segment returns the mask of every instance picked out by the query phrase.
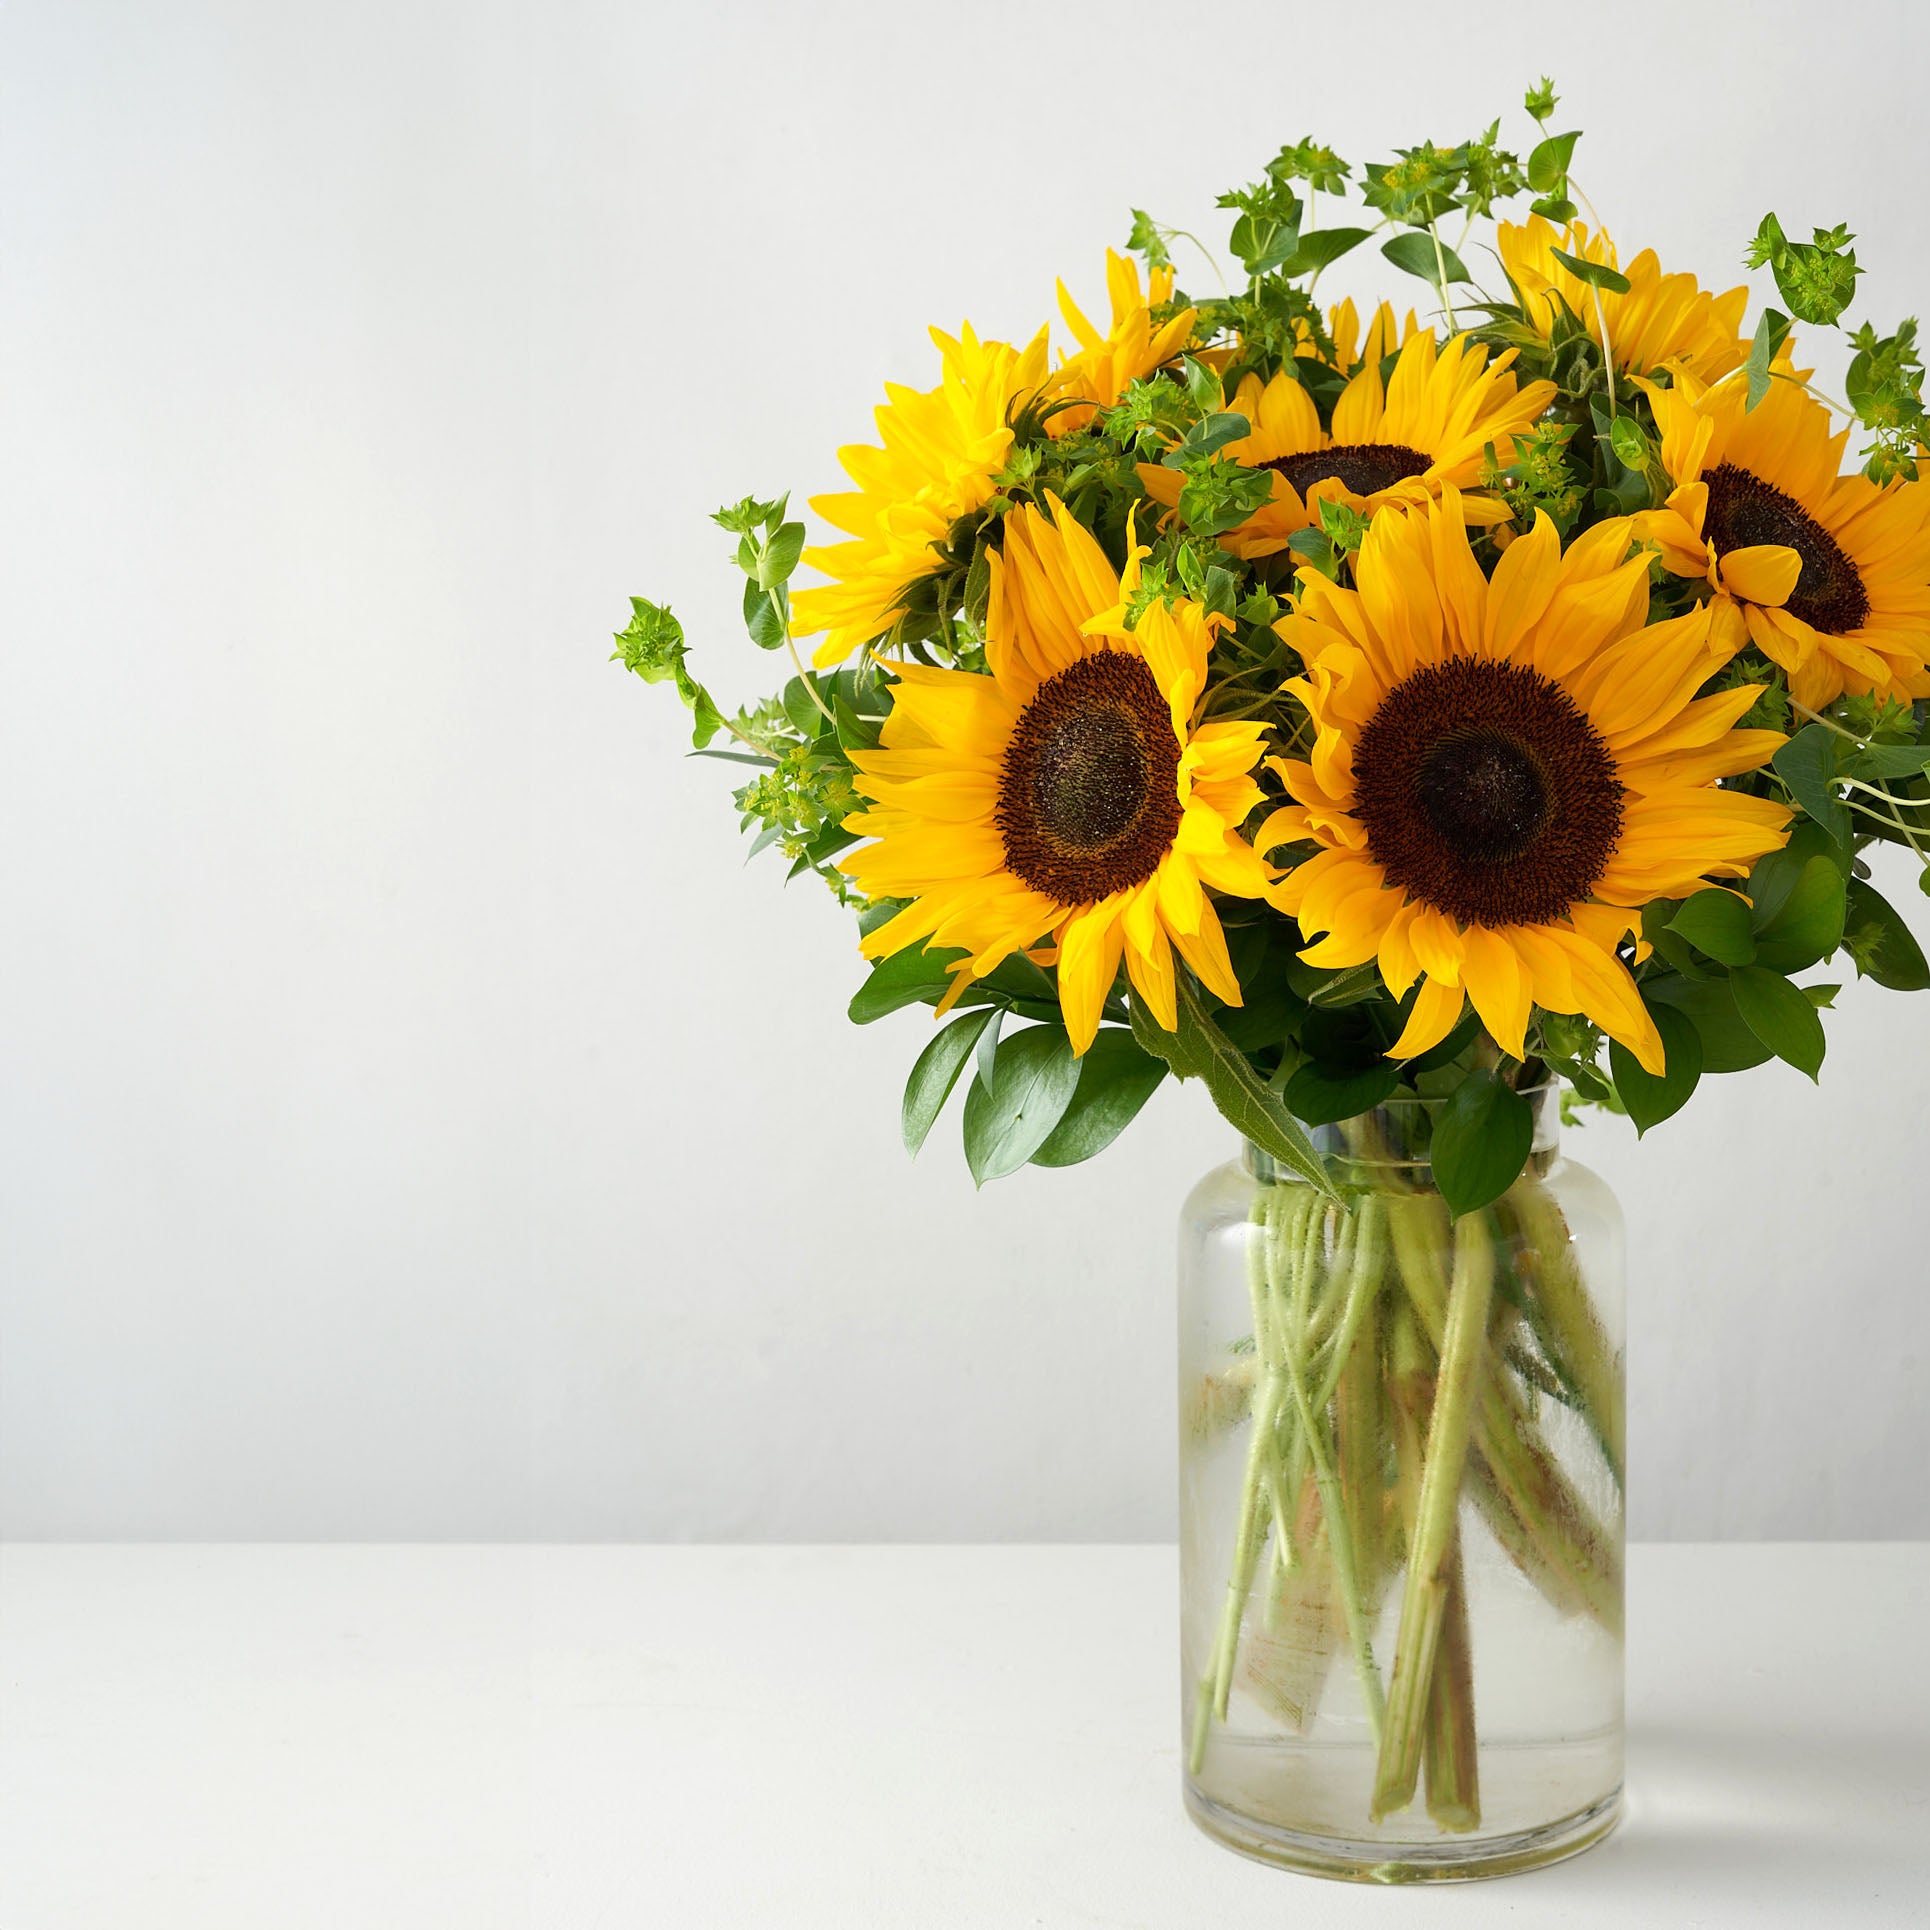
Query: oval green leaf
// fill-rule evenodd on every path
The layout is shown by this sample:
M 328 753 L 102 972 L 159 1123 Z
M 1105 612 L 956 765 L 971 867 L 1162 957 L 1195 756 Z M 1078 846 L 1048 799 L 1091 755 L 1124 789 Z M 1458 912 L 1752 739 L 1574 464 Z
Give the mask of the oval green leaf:
M 1308 1125 L 1322 1125 L 1356 1117 L 1383 1104 L 1401 1082 L 1401 1072 L 1385 1060 L 1362 1069 L 1347 1069 L 1311 1062 L 1300 1067 L 1288 1081 L 1284 1101 L 1294 1117 Z
M 1730 986 L 1738 1012 L 1759 1041 L 1777 1056 L 1816 1080 L 1825 1054 L 1826 1039 L 1816 1008 L 1802 991 L 1778 973 L 1760 965 L 1743 968 L 1731 974 Z
M 1528 1102 L 1501 1081 L 1491 1069 L 1481 1068 L 1469 1074 L 1449 1097 L 1436 1122 L 1431 1151 L 1434 1179 L 1455 1218 L 1480 1209 L 1507 1191 L 1519 1175 L 1533 1146 L 1534 1115 Z
M 1862 974 L 1891 989 L 1910 991 L 1930 989 L 1930 964 L 1917 940 L 1894 907 L 1870 885 L 1861 880 L 1849 881 L 1845 944 Z
M 1756 956 L 1756 942 L 1751 927 L 1751 907 L 1735 894 L 1715 887 L 1696 892 L 1681 905 L 1667 927 L 1708 957 L 1732 966 L 1752 963 Z
M 1688 1015 L 1678 1008 L 1658 1001 L 1648 1007 L 1665 1047 L 1665 1070 L 1659 1077 L 1648 1073 L 1621 1043 L 1610 1041 L 1610 1069 L 1615 1089 L 1640 1136 L 1681 1110 L 1697 1086 L 1703 1067 L 1702 1039 Z
M 914 1065 L 904 1093 L 901 1112 L 903 1138 L 908 1153 L 916 1156 L 953 1090 L 983 1031 L 995 1015 L 995 1008 L 983 1007 L 952 1020 L 929 1042 Z
M 1012 1173 L 1029 1161 L 1064 1115 L 1079 1081 L 1080 1068 L 1063 1027 L 1042 1024 L 1005 1039 L 999 1048 L 991 1088 L 975 1079 L 968 1093 L 964 1113 L 964 1142 L 967 1162 L 977 1185 Z
M 1382 254 L 1396 267 L 1438 286 L 1441 268 L 1445 266 L 1447 282 L 1452 283 L 1471 283 L 1473 279 L 1455 251 L 1444 243 L 1438 245 L 1430 234 L 1421 230 L 1409 230 L 1392 238 L 1382 246 Z
M 1629 293 L 1631 285 L 1628 278 L 1609 266 L 1569 254 L 1557 249 L 1550 249 L 1551 254 L 1580 280 L 1607 291 L 1622 294 Z
M 1668 1004 L 1683 1012 L 1695 1027 L 1702 1044 L 1702 1073 L 1721 1074 L 1752 1069 L 1773 1056 L 1744 1022 L 1736 1006 L 1728 978 L 1694 981 L 1671 976 L 1644 983 L 1644 997 L 1653 1004 Z
M 879 962 L 848 1004 L 848 1015 L 853 1023 L 866 1024 L 915 1003 L 936 1003 L 950 986 L 951 975 L 945 967 L 967 954 L 953 949 L 931 950 L 921 945 L 900 950 Z
M 1090 1159 L 1111 1144 L 1144 1106 L 1167 1075 L 1166 1064 L 1146 1053 L 1126 1028 L 1103 1027 L 1081 1059 L 1077 1086 L 1065 1113 L 1031 1157 L 1033 1165 L 1064 1168 Z
M 1756 932 L 1756 961 L 1778 973 L 1800 971 L 1832 954 L 1843 941 L 1846 915 L 1845 878 L 1835 862 L 1827 857 L 1814 857 L 1803 863 L 1787 895 Z

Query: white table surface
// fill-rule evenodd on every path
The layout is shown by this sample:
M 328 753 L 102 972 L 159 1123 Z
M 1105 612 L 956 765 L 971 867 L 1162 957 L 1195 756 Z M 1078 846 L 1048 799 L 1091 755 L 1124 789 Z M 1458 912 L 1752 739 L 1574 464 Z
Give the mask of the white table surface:
M 1608 1844 L 1557 1868 L 1493 1883 L 1397 1892 L 1319 1882 L 1258 1867 L 1210 1843 L 1185 1820 L 1178 1797 L 1173 1551 L 1162 1547 L 874 1548 L 12 1547 L 0 1552 L 0 1923 L 7 1930 L 332 1930 L 763 1926 L 927 1930 L 944 1927 L 1320 1925 L 1930 1926 L 1930 1545 L 1645 1546 L 1630 1552 L 1630 1815 Z

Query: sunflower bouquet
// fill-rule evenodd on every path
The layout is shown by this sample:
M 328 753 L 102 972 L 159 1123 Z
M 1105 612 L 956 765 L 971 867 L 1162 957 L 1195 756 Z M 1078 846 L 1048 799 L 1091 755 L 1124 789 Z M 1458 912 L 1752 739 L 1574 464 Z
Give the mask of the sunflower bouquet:
M 920 1004 L 938 1017 L 903 1092 L 903 1138 L 914 1153 L 962 1083 L 964 1152 L 975 1180 L 1089 1159 L 1117 1137 L 1167 1075 L 1200 1079 L 1249 1149 L 1237 1214 L 1244 1308 L 1235 1330 L 1187 1353 L 1186 1428 L 1200 1457 L 1231 1455 L 1228 1500 L 1196 1551 L 1221 1577 L 1214 1613 L 1189 1632 L 1189 1766 L 1210 1799 L 1245 1813 L 1236 1764 L 1211 1788 L 1211 1751 L 1239 1694 L 1303 1732 L 1346 1672 L 1365 1754 L 1354 1836 L 1424 1800 L 1431 1828 L 1474 1831 L 1482 1820 L 1464 1545 L 1476 1527 L 1557 1615 L 1620 1636 L 1621 1352 L 1550 1167 L 1552 1106 L 1610 1108 L 1648 1132 L 1685 1105 L 1702 1079 L 1780 1058 L 1816 1076 L 1835 987 L 1797 980 L 1835 954 L 1892 989 L 1930 987 L 1930 966 L 1861 854 L 1889 842 L 1930 865 L 1930 492 L 1915 326 L 1846 328 L 1859 270 L 1844 228 L 1793 241 L 1769 215 L 1745 255 L 1772 274 L 1781 307 L 1618 250 L 1583 197 L 1547 82 L 1528 93 L 1526 159 L 1484 134 L 1360 168 L 1304 139 L 1226 196 L 1236 287 L 1194 238 L 1134 211 L 1128 256 L 1108 253 L 1103 324 L 1058 291 L 1069 347 L 936 332 L 936 386 L 888 389 L 874 442 L 840 452 L 853 488 L 811 504 L 843 538 L 812 549 L 783 498 L 726 507 L 753 644 L 791 654 L 794 673 L 771 700 L 728 717 L 693 676 L 671 611 L 638 598 L 617 655 L 690 706 L 697 751 L 750 767 L 736 800 L 745 828 L 855 912 L 867 972 L 849 1006 L 859 1024 Z M 1416 301 L 1323 304 L 1316 286 L 1334 261 L 1373 244 Z M 1850 333 L 1844 401 L 1821 394 L 1801 362 L 1797 323 Z M 1173 247 L 1204 256 L 1219 293 L 1182 293 Z

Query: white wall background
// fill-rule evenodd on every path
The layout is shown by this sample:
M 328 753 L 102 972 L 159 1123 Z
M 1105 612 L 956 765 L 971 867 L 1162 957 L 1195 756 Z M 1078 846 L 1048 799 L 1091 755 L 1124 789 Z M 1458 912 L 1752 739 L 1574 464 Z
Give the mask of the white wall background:
M 1219 234 L 1210 199 L 1305 131 L 1361 160 L 1482 125 L 1546 67 L 1562 82 L 1582 180 L 1624 239 L 1727 286 L 1762 211 L 1859 230 L 1869 314 L 1889 319 L 1930 302 L 1919 107 L 1930 29 L 1916 5 L 1580 5 L 1470 19 L 1442 6 L 1092 5 L 214 4 L 41 0 L 0 16 L 0 632 L 7 658 L 0 730 L 0 1530 L 16 1536 L 1138 1538 L 1171 1532 L 1171 1240 L 1179 1198 L 1229 1142 L 1202 1099 L 1170 1089 L 1104 1161 L 972 1192 L 948 1125 L 914 1167 L 897 1144 L 897 1093 L 925 1020 L 848 1027 L 853 941 L 828 898 L 741 860 L 724 767 L 683 762 L 681 714 L 603 660 L 632 589 L 673 600 L 720 695 L 749 697 L 773 672 L 743 639 L 713 504 L 744 492 L 831 487 L 835 445 L 864 437 L 881 379 L 930 382 L 926 322 L 1030 333 L 1061 274 L 1092 299 L 1130 203 Z M 1632 1220 L 1634 1529 L 1665 1536 L 1930 1534 L 1924 1181 L 1930 1000 L 1850 987 L 1820 1092 L 1779 1066 L 1718 1083 L 1643 1148 L 1614 1123 L 1583 1135 Z M 1903 867 L 1881 879 L 1930 928 Z

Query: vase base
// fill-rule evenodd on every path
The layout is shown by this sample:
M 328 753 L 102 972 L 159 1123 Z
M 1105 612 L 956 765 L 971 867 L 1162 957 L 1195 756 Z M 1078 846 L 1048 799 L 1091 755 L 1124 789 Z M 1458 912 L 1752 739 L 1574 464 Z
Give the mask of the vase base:
M 1536 1828 L 1489 1837 L 1446 1837 L 1437 1843 L 1354 1840 L 1328 1834 L 1293 1831 L 1241 1815 L 1200 1792 L 1188 1778 L 1184 1790 L 1186 1807 L 1195 1824 L 1213 1840 L 1253 1859 L 1302 1873 L 1346 1881 L 1391 1884 L 1464 1881 L 1508 1875 L 1539 1868 L 1577 1854 L 1605 1838 L 1618 1822 L 1623 1801 L 1620 1788 L 1573 1814 Z

